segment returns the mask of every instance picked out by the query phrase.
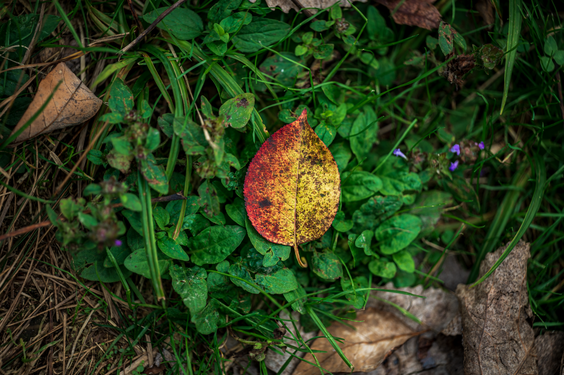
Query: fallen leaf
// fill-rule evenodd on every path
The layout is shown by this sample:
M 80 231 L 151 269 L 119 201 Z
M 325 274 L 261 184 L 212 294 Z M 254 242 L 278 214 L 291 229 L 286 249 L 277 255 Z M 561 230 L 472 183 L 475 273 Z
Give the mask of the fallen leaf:
M 376 2 L 383 5 L 389 9 L 395 22 L 398 24 L 402 24 L 424 28 L 430 30 L 438 28 L 441 16 L 437 8 L 432 5 L 436 0 L 376 0 Z
M 533 329 L 528 321 L 533 315 L 528 300 L 526 270 L 527 272 L 527 262 L 530 257 L 530 244 L 520 241 L 490 277 L 480 284 L 474 287 L 459 285 L 456 292 L 461 305 L 464 350 L 465 354 L 464 367 L 466 375 L 477 374 L 485 375 L 502 374 L 539 374 L 536 360 L 537 352 L 535 346 Z M 480 276 L 484 275 L 501 256 L 506 246 L 493 253 L 489 253 L 480 266 Z
M 400 319 L 414 331 L 429 330 L 424 336 L 428 337 L 434 336 L 448 325 L 457 315 L 459 308 L 459 304 L 455 295 L 439 288 L 430 288 L 423 290 L 422 284 L 414 287 L 395 288 L 391 282 L 385 285 L 389 292 L 378 291 L 372 292 L 372 295 L 380 299 L 373 298 L 369 299 L 368 306 L 378 307 L 395 315 Z M 401 307 L 420 320 L 422 324 L 419 324 L 405 315 L 395 307 L 382 301 L 382 299 L 392 303 Z M 407 292 L 416 296 L 412 296 L 393 292 L 396 291 Z
M 338 209 L 340 193 L 340 178 L 337 165 L 330 151 L 315 133 L 307 122 L 307 113 L 305 109 L 297 120 L 283 127 L 266 140 L 250 163 L 244 185 L 245 204 L 249 219 L 259 234 L 271 242 L 294 247 L 298 260 L 303 267 L 308 266 L 299 256 L 298 245 L 321 237 L 331 225 Z
M 325 9 L 330 7 L 339 2 L 341 7 L 352 7 L 348 0 L 283 0 L 266 0 L 267 6 L 271 8 L 279 7 L 284 13 L 288 13 L 292 9 L 297 12 L 299 12 L 301 8 L 306 8 Z M 365 2 L 368 0 L 353 0 L 350 2 L 357 1 L 361 2 Z M 314 14 L 317 12 L 313 11 L 312 13 Z M 256 0 L 251 2 L 255 2 Z
M 535 347 L 538 354 L 538 363 L 539 375 L 553 375 L 558 374 L 563 356 L 564 344 L 564 332 L 558 331 L 553 331 L 551 332 L 546 332 L 535 339 Z
M 102 105 L 102 100 L 96 97 L 64 63 L 59 63 L 41 82 L 33 100 L 11 134 L 14 135 L 42 106 L 60 81 L 62 82 L 43 112 L 15 139 L 14 143 L 18 143 L 39 135 L 48 133 L 60 129 L 83 123 L 95 115 Z
M 402 345 L 405 341 L 417 334 L 393 314 L 376 308 L 369 308 L 358 312 L 355 321 L 347 321 L 354 329 L 342 324 L 334 323 L 328 329 L 332 336 L 344 339 L 339 346 L 353 365 L 355 372 L 367 372 L 376 369 L 395 347 Z M 325 370 L 332 373 L 343 372 L 350 372 L 350 369 L 334 350 L 328 340 L 323 337 L 315 341 L 310 348 L 315 351 L 325 351 L 325 353 L 315 353 L 320 366 Z M 308 353 L 292 375 L 309 375 L 318 374 L 320 370 L 306 362 L 315 363 L 312 354 Z

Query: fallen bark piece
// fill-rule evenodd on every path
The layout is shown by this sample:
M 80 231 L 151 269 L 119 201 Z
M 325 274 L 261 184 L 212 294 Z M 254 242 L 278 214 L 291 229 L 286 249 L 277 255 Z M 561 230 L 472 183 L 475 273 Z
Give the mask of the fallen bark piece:
M 530 247 L 528 243 L 520 241 L 492 275 L 480 284 L 474 287 L 459 285 L 456 292 L 460 302 L 463 333 L 464 359 L 464 370 L 466 375 L 478 374 L 483 375 L 511 374 L 518 375 L 537 375 L 538 371 L 533 329 L 527 320 L 533 316 L 528 301 L 526 278 L 527 261 L 530 256 Z M 503 253 L 505 246 L 487 255 L 480 267 L 480 277 L 490 269 Z
M 550 332 L 546 332 L 542 335 L 535 338 L 535 347 L 538 354 L 538 363 L 539 375 L 554 375 L 558 374 L 563 356 L 564 344 L 564 332 L 558 331 L 554 331 Z
M 393 349 L 401 345 L 407 340 L 417 334 L 392 313 L 374 308 L 367 308 L 365 311 L 358 311 L 356 321 L 346 322 L 355 328 L 353 329 L 335 322 L 327 329 L 334 337 L 342 338 L 343 342 L 339 346 L 353 365 L 355 372 L 368 372 L 377 368 Z M 315 353 L 320 366 L 325 370 L 332 373 L 341 372 L 350 372 L 349 368 L 343 361 L 332 347 L 328 340 L 323 337 L 315 341 L 311 347 L 312 350 L 326 351 L 323 353 Z M 320 370 L 306 362 L 302 361 L 292 375 L 318 375 Z M 315 360 L 309 352 L 303 359 L 315 364 Z
M 41 114 L 15 139 L 14 143 L 18 143 L 29 139 L 41 134 L 45 134 L 60 129 L 83 123 L 95 115 L 102 105 L 102 101 L 92 93 L 68 67 L 65 63 L 59 63 L 41 82 L 33 100 L 14 129 L 12 135 L 25 125 L 40 109 L 52 93 L 58 83 L 62 81 L 54 95 Z
M 430 30 L 438 28 L 441 20 L 441 16 L 440 13 L 436 7 L 432 5 L 436 0 L 376 0 L 376 2 L 383 5 L 389 9 L 395 22 L 398 24 L 402 24 L 424 28 Z
M 395 315 L 414 331 L 429 330 L 425 335 L 427 337 L 435 336 L 448 325 L 456 317 L 459 307 L 458 301 L 455 295 L 444 290 L 436 288 L 429 288 L 423 291 L 423 286 L 419 285 L 415 287 L 394 288 L 393 283 L 389 283 L 384 286 L 389 292 L 376 291 L 371 294 L 377 298 L 369 299 L 368 306 L 376 307 L 390 312 Z M 421 321 L 421 325 L 404 315 L 395 307 L 382 301 L 382 299 L 400 306 L 416 317 Z M 407 292 L 417 296 L 404 295 L 394 292 L 395 291 Z

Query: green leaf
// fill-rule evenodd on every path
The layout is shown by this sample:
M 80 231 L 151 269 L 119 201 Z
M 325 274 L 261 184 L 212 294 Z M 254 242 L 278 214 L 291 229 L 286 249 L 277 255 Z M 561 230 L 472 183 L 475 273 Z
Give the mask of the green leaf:
M 162 230 L 164 230 L 169 223 L 170 221 L 170 216 L 167 210 L 166 210 L 160 206 L 156 206 L 153 210 L 153 216 L 158 227 Z
M 210 294 L 216 296 L 220 298 L 232 288 L 232 285 L 229 280 L 229 277 L 216 273 L 209 273 L 207 279 L 207 287 Z M 229 261 L 222 261 L 216 265 L 216 270 L 223 273 L 228 273 L 229 267 Z
M 318 136 L 323 142 L 326 146 L 330 146 L 334 139 L 335 139 L 337 132 L 336 127 L 323 121 L 315 128 L 315 132 Z
M 122 246 L 112 246 L 109 250 L 112 254 L 118 265 L 123 265 L 125 260 L 127 257 L 131 253 L 131 249 L 125 244 L 120 245 Z M 115 267 L 114 266 L 114 265 L 112 261 L 111 261 L 109 257 L 106 257 L 104 261 L 104 267 L 109 268 Z
M 158 130 L 154 128 L 150 127 L 147 134 L 147 138 L 145 144 L 145 148 L 150 151 L 155 151 L 158 147 L 160 143 L 160 134 Z
M 334 44 L 323 44 L 325 45 L 321 45 L 314 49 L 313 55 L 315 59 L 319 59 L 321 60 L 328 59 L 332 56 L 334 48 Z M 324 86 L 322 87 L 326 87 L 328 86 Z
M 226 204 L 225 208 L 228 215 L 235 223 L 241 226 L 246 226 L 245 219 L 246 221 L 246 213 L 245 204 L 243 200 L 237 197 L 232 204 Z
M 71 221 L 77 217 L 78 213 L 83 210 L 84 200 L 78 202 L 77 204 L 71 197 L 66 199 L 62 199 L 59 206 L 60 210 L 63 215 L 67 220 Z
M 202 127 L 198 125 L 188 118 L 186 117 L 179 117 L 174 119 L 173 126 L 174 133 L 181 139 L 184 150 L 187 155 L 200 155 L 205 153 L 205 150 L 208 145 Z
M 200 266 L 204 264 L 216 264 L 226 259 L 241 243 L 245 237 L 245 229 L 241 227 L 233 225 L 228 225 L 223 227 L 219 226 L 215 226 L 205 229 L 197 236 L 189 239 L 189 247 L 191 251 L 192 262 Z
M 173 125 L 174 119 L 174 115 L 171 113 L 166 113 L 168 114 L 164 114 L 158 118 L 158 125 L 161 130 L 168 138 L 172 138 L 174 134 Z
M 112 112 L 115 112 L 125 116 L 127 114 L 133 109 L 134 105 L 134 99 L 133 95 L 131 91 L 123 81 L 122 79 L 118 78 L 113 82 L 110 92 L 110 98 L 108 102 L 108 105 Z
M 133 152 L 133 148 L 130 142 L 127 137 L 123 136 L 119 136 L 121 137 L 117 137 L 111 138 L 111 142 L 116 152 L 120 153 L 121 154 L 127 156 L 131 155 Z
M 554 70 L 555 66 L 553 62 L 552 58 L 544 56 L 543 55 L 540 59 L 541 66 L 543 70 L 547 72 L 551 72 Z
M 296 301 L 297 298 L 303 297 L 306 295 L 305 291 L 299 283 L 296 289 L 286 293 L 284 293 L 284 297 L 288 303 L 294 301 L 291 305 L 293 310 L 298 312 L 301 314 L 305 314 L 305 305 L 306 299 L 304 298 L 300 299 Z
M 332 226 L 334 229 L 340 232 L 347 232 L 352 229 L 353 225 L 353 224 L 352 220 L 346 220 L 345 217 L 345 213 L 342 211 L 338 211 L 333 221 Z
M 316 20 L 310 23 L 310 28 L 314 30 L 315 31 L 320 32 L 328 30 L 328 28 L 326 24 L 326 21 L 320 20 Z
M 556 51 L 553 57 L 557 64 L 561 65 L 560 66 L 564 65 L 564 50 L 560 50 Z
M 125 193 L 127 194 L 121 194 L 120 196 L 120 200 L 124 207 L 129 210 L 136 211 L 140 212 L 142 209 L 141 203 L 139 199 L 136 195 L 129 193 Z
M 248 270 L 239 263 L 235 263 L 229 267 L 229 274 L 238 277 L 251 283 L 251 286 L 246 282 L 233 278 L 229 278 L 234 284 L 240 287 L 250 293 L 255 294 L 259 294 L 261 289 L 261 288 L 257 286 L 252 285 L 257 285 L 252 279 Z
M 437 190 L 432 190 L 421 193 L 414 205 L 414 208 L 411 213 L 418 216 L 421 220 L 422 224 L 422 233 L 425 234 L 430 232 L 438 221 L 444 208 L 452 204 L 453 200 L 452 196 L 450 193 Z
M 398 159 L 390 159 L 381 169 L 378 175 L 382 182 L 382 186 L 380 190 L 382 195 L 409 195 L 403 199 L 405 204 L 412 204 L 415 198 L 415 193 L 422 191 L 422 184 L 419 175 L 399 166 L 402 161 Z
M 220 25 L 226 33 L 235 33 L 238 29 L 244 25 L 248 25 L 252 20 L 252 14 L 248 12 L 240 12 L 232 15 L 220 21 Z
M 352 155 L 350 148 L 346 142 L 335 143 L 330 145 L 329 149 L 333 156 L 337 164 L 340 174 L 345 169 L 351 159 Z
M 219 109 L 219 114 L 224 117 L 224 125 L 233 127 L 234 128 L 243 128 L 248 122 L 254 109 L 255 99 L 254 95 L 251 93 L 244 93 L 226 101 Z
M 506 48 L 506 59 L 504 77 L 504 90 L 500 112 L 500 116 L 503 112 L 509 91 L 511 77 L 516 58 L 517 50 L 519 43 L 522 22 L 521 5 L 521 0 L 509 0 L 509 26 L 507 43 Z
M 110 166 L 118 170 L 123 173 L 128 173 L 130 168 L 130 164 L 133 159 L 133 155 L 124 155 L 116 151 L 116 149 L 112 149 L 106 156 L 107 161 Z
M 87 157 L 88 161 L 89 161 L 95 165 L 103 165 L 104 163 L 104 158 L 103 160 L 104 154 L 99 150 L 91 150 L 87 153 Z
M 240 52 L 251 53 L 261 50 L 264 46 L 269 46 L 281 40 L 285 36 L 287 35 L 291 28 L 290 25 L 283 22 L 272 19 L 261 19 L 253 20 L 249 25 L 242 27 L 238 34 L 233 38 L 233 42 Z
M 131 226 L 139 235 L 143 236 L 143 226 L 141 220 L 141 213 L 125 210 L 121 212 L 126 219 L 127 219 Z M 129 247 L 133 248 L 132 246 Z
M 439 45 L 444 55 L 450 54 L 453 50 L 453 33 L 450 25 L 446 23 L 441 21 L 438 32 L 439 38 Z
M 78 218 L 81 224 L 85 226 L 87 229 L 91 230 L 96 226 L 98 225 L 98 221 L 92 216 L 91 215 L 80 212 L 78 214 Z
M 396 212 L 401 208 L 403 204 L 401 196 L 382 196 L 378 195 L 371 198 L 360 207 L 353 215 L 353 219 L 355 231 L 359 232 L 367 229 L 374 230 L 382 219 Z
M 263 63 L 260 65 L 260 69 L 277 80 L 282 86 L 293 86 L 295 83 L 298 75 L 303 71 L 303 67 L 299 64 L 299 60 L 295 54 L 287 52 L 281 52 L 265 59 Z M 294 118 L 287 123 L 294 121 L 295 117 Z
M 204 29 L 204 26 L 202 20 L 198 14 L 189 9 L 183 7 L 179 7 L 175 9 L 160 22 L 157 27 L 168 32 L 180 40 L 191 40 L 201 35 Z M 167 7 L 161 7 L 143 16 L 144 20 L 151 25 L 157 18 L 161 14 L 169 8 Z
M 350 138 L 350 144 L 352 151 L 359 161 L 366 159 L 370 153 L 373 146 L 377 139 L 378 125 L 376 113 L 370 107 L 365 107 L 365 111 L 359 115 L 353 123 Z
M 169 270 L 172 281 L 172 285 L 174 289 L 181 297 L 184 303 L 189 308 L 191 316 L 193 316 L 201 311 L 205 308 L 208 294 L 207 284 L 206 280 L 207 274 L 205 269 L 196 266 L 191 268 L 186 268 L 182 266 L 173 265 Z
M 368 172 L 362 171 L 356 171 L 354 172 L 345 172 L 341 178 L 341 187 L 343 199 L 344 202 L 350 202 L 362 200 L 370 197 L 376 194 L 382 187 L 382 180 L 378 177 Z
M 198 202 L 203 211 L 208 217 L 208 218 L 216 216 L 220 213 L 220 205 L 218 195 L 216 190 L 212 183 L 211 184 L 209 180 L 205 180 L 198 188 L 199 200 Z
M 327 280 L 335 280 L 342 276 L 343 272 L 341 263 L 337 255 L 331 252 L 321 252 L 323 253 L 315 252 L 312 258 L 312 268 L 313 272 L 321 278 Z
M 412 255 L 406 250 L 402 250 L 402 251 L 396 253 L 392 256 L 394 261 L 400 269 L 406 272 L 413 273 L 415 270 L 415 263 L 414 263 Z
M 157 165 L 155 160 L 152 155 L 148 155 L 147 160 L 141 160 L 141 171 L 143 176 L 148 183 L 153 189 L 162 194 L 168 194 L 168 181 L 163 166 Z
M 164 254 L 173 259 L 184 261 L 189 261 L 189 257 L 187 253 L 183 250 L 181 246 L 172 239 L 166 236 L 157 242 L 158 247 Z
M 381 224 L 375 231 L 375 237 L 379 242 L 381 252 L 385 254 L 392 254 L 398 252 L 408 246 L 418 235 L 421 229 L 421 220 L 416 216 L 409 214 L 404 214 L 392 217 Z
M 207 228 L 211 225 L 209 220 L 199 214 L 192 214 L 184 217 L 182 227 L 183 230 L 187 229 L 190 230 L 191 234 L 194 236 L 198 235 L 202 231 Z
M 232 11 L 237 9 L 241 4 L 242 0 L 220 0 L 214 5 L 209 9 L 208 15 L 208 19 L 214 23 L 218 23 L 225 18 L 229 16 Z
M 355 245 L 356 240 L 359 236 L 355 234 L 349 234 L 348 239 L 348 244 L 354 261 L 353 264 L 355 266 L 361 262 L 359 261 L 361 261 L 366 258 L 366 255 L 363 248 L 360 248 Z
M 555 39 L 551 36 L 548 36 L 544 44 L 544 52 L 547 56 L 552 57 L 558 50 L 558 46 Z
M 309 50 L 307 46 L 301 45 L 297 45 L 295 48 L 294 52 L 296 56 L 301 56 L 305 55 L 308 51 Z
M 272 257 L 276 256 L 276 262 L 270 264 L 273 265 L 278 261 L 278 256 L 283 261 L 288 259 L 291 252 L 291 247 L 286 245 L 276 244 L 271 242 L 267 240 L 259 234 L 253 226 L 250 220 L 246 219 L 246 225 L 247 233 L 256 251 L 262 255 L 266 255 L 270 251 L 272 251 Z
M 352 279 L 352 283 L 350 278 L 342 277 L 340 281 L 343 291 L 350 291 L 354 293 L 352 293 L 345 296 L 348 301 L 350 301 L 352 306 L 357 309 L 361 309 L 364 307 L 365 301 L 368 297 L 368 291 L 360 292 L 354 292 L 356 289 L 367 288 L 369 287 L 367 278 L 363 276 L 359 276 Z
M 207 306 L 202 310 L 198 313 L 193 315 L 191 321 L 195 324 L 197 329 L 200 334 L 207 335 L 213 333 L 217 331 L 218 326 L 217 326 L 220 320 L 220 316 L 218 310 L 220 303 L 215 299 L 211 299 Z
M 287 293 L 298 288 L 298 283 L 294 274 L 290 269 L 284 268 L 272 274 L 255 274 L 255 282 L 264 288 L 265 292 L 273 294 L 282 294 Z
M 97 261 L 91 266 L 87 268 L 82 271 L 80 276 L 85 279 L 91 281 L 100 281 L 106 283 L 118 282 L 120 279 L 119 274 L 116 268 L 107 268 L 102 266 L 102 262 Z M 120 269 L 124 277 L 128 277 L 132 274 L 129 271 L 120 267 Z
M 141 275 L 146 278 L 151 279 L 151 275 L 145 249 L 143 248 L 133 252 L 126 258 L 124 262 L 124 266 L 130 271 Z M 168 260 L 160 259 L 165 256 L 161 252 L 158 262 L 159 270 L 162 276 L 168 268 L 171 262 Z
M 370 230 L 365 230 L 356 238 L 355 242 L 355 246 L 362 249 L 367 256 L 375 255 L 371 249 L 371 243 L 374 236 L 374 232 Z
M 373 259 L 369 264 L 369 268 L 370 272 L 377 276 L 384 278 L 393 278 L 395 275 L 397 270 L 396 266 L 393 262 L 389 262 L 383 259 Z

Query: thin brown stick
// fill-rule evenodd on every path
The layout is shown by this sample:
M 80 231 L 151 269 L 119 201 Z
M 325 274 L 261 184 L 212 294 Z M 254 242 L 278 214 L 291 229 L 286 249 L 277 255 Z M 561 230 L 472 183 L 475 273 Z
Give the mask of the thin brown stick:
M 43 227 L 48 227 L 53 224 L 48 220 L 42 222 L 25 227 L 5 234 L 0 236 L 0 241 L 19 235 L 24 234 Z M 172 195 L 154 198 L 151 199 L 151 203 L 167 202 L 171 201 L 182 200 L 187 199 L 179 192 Z M 124 205 L 121 203 L 117 203 L 110 206 L 113 208 L 121 207 Z M 91 210 L 85 210 L 84 213 L 89 213 Z
M 127 0 L 128 2 L 129 7 L 139 31 L 140 32 L 142 33 L 143 31 L 143 27 L 141 23 L 138 18 L 137 14 L 133 6 L 132 0 Z
M 179 0 L 175 3 L 165 11 L 159 15 L 155 21 L 145 30 L 139 34 L 137 38 L 136 38 L 129 44 L 121 50 L 121 54 L 126 52 L 135 46 L 148 34 L 161 22 L 161 20 L 171 13 L 175 9 L 187 0 Z

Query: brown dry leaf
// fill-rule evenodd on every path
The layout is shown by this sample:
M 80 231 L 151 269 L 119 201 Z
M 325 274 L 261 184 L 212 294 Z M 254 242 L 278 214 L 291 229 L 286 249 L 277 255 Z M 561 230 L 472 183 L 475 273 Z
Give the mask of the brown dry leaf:
M 438 28 L 441 20 L 441 16 L 437 8 L 432 5 L 436 0 L 376 0 L 376 2 L 385 6 L 389 9 L 395 22 L 398 24 L 402 24 L 424 28 L 430 30 Z
M 401 345 L 416 334 L 415 332 L 390 312 L 380 310 L 376 308 L 368 308 L 357 313 L 357 322 L 347 322 L 355 328 L 354 330 L 342 324 L 334 323 L 327 330 L 335 337 L 343 338 L 344 342 L 339 345 L 343 352 L 353 365 L 356 372 L 366 372 L 371 371 L 378 367 L 394 348 Z M 321 350 L 327 353 L 315 353 L 320 366 L 331 373 L 342 372 L 350 372 L 349 368 L 332 347 L 328 340 L 323 337 L 315 341 L 311 347 L 314 350 Z M 318 375 L 320 369 L 302 361 L 292 375 Z M 303 358 L 307 361 L 315 363 L 313 356 L 309 353 Z
M 15 143 L 21 142 L 41 134 L 45 134 L 63 128 L 84 123 L 96 114 L 102 104 L 102 100 L 96 97 L 64 63 L 59 63 L 41 82 L 33 100 L 11 134 L 16 132 L 37 112 L 46 101 L 58 83 L 62 80 L 62 83 L 47 106 L 35 121 L 16 138 Z
M 292 9 L 297 12 L 299 12 L 301 8 L 305 8 L 325 9 L 340 1 L 340 7 L 351 7 L 351 6 L 348 0 L 266 0 L 267 6 L 271 8 L 279 7 L 284 13 L 288 13 Z M 366 2 L 366 0 L 351 0 L 353 1 Z M 316 12 L 312 10 L 312 15 Z
M 492 4 L 491 0 L 479 0 L 476 4 L 476 8 L 480 16 L 482 17 L 484 26 L 485 25 L 492 25 L 495 23 L 494 8 L 493 4 Z
M 459 285 L 456 292 L 460 302 L 463 329 L 464 361 L 465 374 L 493 375 L 497 374 L 532 375 L 538 373 L 533 329 L 527 320 L 533 317 L 528 301 L 526 272 L 527 262 L 530 257 L 530 247 L 528 243 L 520 241 L 492 275 L 480 284 L 472 288 L 464 285 Z M 487 255 L 480 267 L 480 276 L 484 275 L 501 256 L 506 247 L 502 247 L 495 252 Z

